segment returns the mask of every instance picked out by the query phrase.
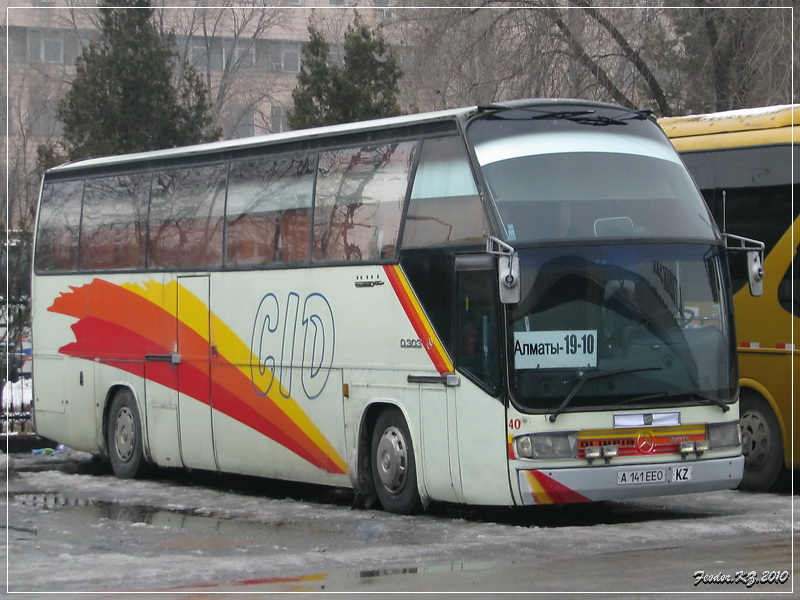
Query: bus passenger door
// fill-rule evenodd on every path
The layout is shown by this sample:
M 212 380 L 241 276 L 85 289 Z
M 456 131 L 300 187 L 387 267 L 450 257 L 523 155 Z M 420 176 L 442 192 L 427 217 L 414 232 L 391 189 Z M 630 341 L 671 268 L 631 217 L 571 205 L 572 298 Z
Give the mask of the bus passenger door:
M 145 397 L 143 418 L 147 424 L 147 438 L 150 459 L 155 463 L 164 466 L 181 467 L 178 419 L 178 365 L 171 360 L 173 354 L 151 354 L 144 357 L 144 389 Z M 156 325 L 166 331 L 170 331 L 173 337 L 176 333 L 175 319 L 165 310 L 163 316 L 164 321 Z M 162 296 L 157 301 L 160 306 L 169 306 L 174 302 L 174 298 Z M 172 293 L 163 285 L 158 287 L 164 295 Z
M 181 455 L 184 467 L 217 470 L 213 439 L 210 373 L 210 346 L 209 276 L 178 276 L 177 297 L 177 351 L 179 363 L 178 374 L 178 416 Z
M 504 504 L 511 500 L 509 488 L 505 405 L 502 399 L 503 380 L 501 354 L 501 318 L 502 312 L 498 290 L 498 277 L 495 267 L 495 258 L 489 255 L 465 255 L 456 257 L 455 313 L 456 317 L 453 345 L 457 372 L 460 376 L 460 385 L 447 390 L 457 400 L 449 405 L 456 418 L 450 417 L 453 431 L 451 451 L 458 461 L 462 493 L 465 502 L 476 504 Z

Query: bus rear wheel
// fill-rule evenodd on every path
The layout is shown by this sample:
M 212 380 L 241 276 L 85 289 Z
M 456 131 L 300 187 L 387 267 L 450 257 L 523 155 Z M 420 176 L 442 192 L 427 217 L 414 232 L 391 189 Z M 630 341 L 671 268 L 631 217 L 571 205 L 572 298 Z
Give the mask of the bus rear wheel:
M 142 429 L 139 413 L 133 393 L 128 389 L 121 389 L 114 395 L 108 415 L 106 431 L 107 437 L 107 443 L 112 469 L 116 476 L 127 479 L 139 477 L 144 473 L 146 465 L 143 452 Z
M 743 389 L 741 393 L 740 414 L 740 422 L 742 434 L 743 453 L 745 457 L 744 475 L 738 489 L 753 491 L 768 491 L 776 485 L 783 471 L 783 446 L 778 422 L 768 402 L 752 391 Z
M 422 506 L 417 486 L 416 466 L 414 452 L 408 427 L 400 410 L 396 408 L 385 409 L 379 416 L 373 431 L 371 447 L 372 471 L 376 494 L 383 508 L 389 512 L 400 514 L 412 514 L 420 511 Z

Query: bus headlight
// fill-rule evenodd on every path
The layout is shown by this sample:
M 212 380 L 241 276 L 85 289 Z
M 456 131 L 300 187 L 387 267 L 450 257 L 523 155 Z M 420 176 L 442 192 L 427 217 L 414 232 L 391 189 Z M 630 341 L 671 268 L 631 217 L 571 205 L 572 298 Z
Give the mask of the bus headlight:
M 577 456 L 577 438 L 575 432 L 559 432 L 555 433 L 544 433 L 523 435 L 515 438 L 514 443 L 517 456 L 521 458 L 541 459 L 570 458 Z
M 736 447 L 741 445 L 740 431 L 738 422 L 724 422 L 722 423 L 711 423 L 707 424 L 708 440 L 711 449 L 717 449 L 729 447 Z

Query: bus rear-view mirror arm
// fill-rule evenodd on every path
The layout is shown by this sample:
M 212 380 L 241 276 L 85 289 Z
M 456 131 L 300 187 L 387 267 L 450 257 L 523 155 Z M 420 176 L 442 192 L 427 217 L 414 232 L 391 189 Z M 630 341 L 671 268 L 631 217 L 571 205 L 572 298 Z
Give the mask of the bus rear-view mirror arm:
M 493 236 L 488 236 L 486 248 L 487 253 L 498 257 L 498 285 L 500 301 L 504 304 L 515 304 L 520 302 L 521 295 L 520 276 L 519 258 L 512 246 Z
M 763 286 L 764 270 L 763 266 L 765 243 L 748 238 L 728 233 L 723 233 L 726 245 L 726 249 L 730 252 L 745 252 L 747 257 L 747 267 L 750 289 L 751 296 L 761 296 L 763 293 Z

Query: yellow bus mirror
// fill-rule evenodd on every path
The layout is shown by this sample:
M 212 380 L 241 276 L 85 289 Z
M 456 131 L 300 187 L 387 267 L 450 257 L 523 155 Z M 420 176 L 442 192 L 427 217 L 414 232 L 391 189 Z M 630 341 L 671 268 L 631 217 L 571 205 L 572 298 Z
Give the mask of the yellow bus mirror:
M 763 280 L 764 276 L 763 259 L 765 246 L 763 242 L 740 236 L 728 233 L 723 233 L 723 235 L 728 252 L 746 252 L 748 276 L 749 280 L 750 290 L 752 296 L 759 296 L 763 295 Z
M 748 271 L 750 290 L 751 296 L 761 296 L 763 293 L 763 285 L 764 271 L 761 251 L 755 250 L 747 251 Z

